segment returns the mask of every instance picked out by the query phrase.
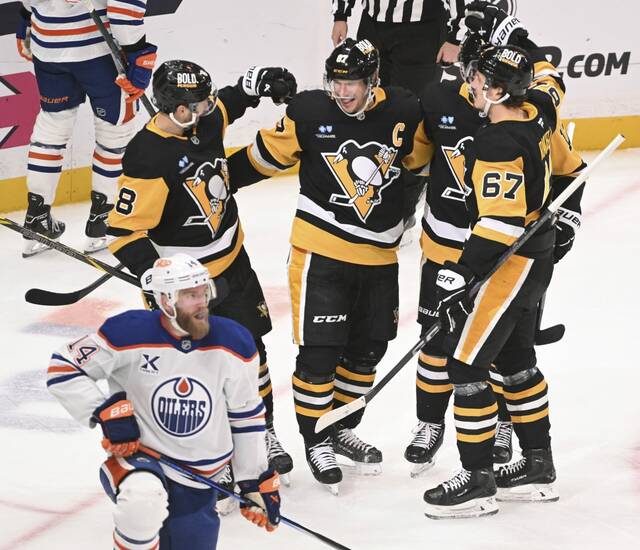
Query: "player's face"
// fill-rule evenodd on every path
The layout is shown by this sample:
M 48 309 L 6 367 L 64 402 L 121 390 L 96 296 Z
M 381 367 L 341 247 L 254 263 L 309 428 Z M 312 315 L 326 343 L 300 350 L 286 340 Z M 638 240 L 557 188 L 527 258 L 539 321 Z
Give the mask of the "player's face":
M 208 304 L 211 298 L 210 286 L 207 284 L 196 287 L 187 289 L 183 289 L 178 292 L 178 297 L 176 303 L 176 319 L 180 327 L 191 335 L 195 339 L 200 339 L 207 335 L 209 331 L 209 319 Z
M 471 89 L 474 101 L 474 107 L 479 110 L 483 110 L 487 102 L 485 96 L 493 102 L 498 102 L 502 95 L 502 89 L 490 85 L 484 93 L 484 89 L 486 82 L 486 76 L 479 71 L 476 71 L 469 85 L 470 89 Z
M 345 112 L 350 113 L 356 113 L 362 109 L 366 104 L 368 93 L 368 87 L 365 80 L 340 80 L 336 79 L 331 82 L 333 96 Z

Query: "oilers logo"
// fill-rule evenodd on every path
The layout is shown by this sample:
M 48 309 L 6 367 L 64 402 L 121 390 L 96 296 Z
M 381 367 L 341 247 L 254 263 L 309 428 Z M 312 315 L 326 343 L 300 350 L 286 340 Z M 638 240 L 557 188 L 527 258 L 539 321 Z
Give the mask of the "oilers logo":
M 192 377 L 177 377 L 164 381 L 155 391 L 152 397 L 151 404 L 154 420 L 166 433 L 178 437 L 186 437 L 194 435 L 203 429 L 208 422 L 212 413 L 212 399 L 210 393 L 202 383 Z
M 382 202 L 382 191 L 400 175 L 400 168 L 393 166 L 398 153 L 397 149 L 375 142 L 369 142 L 362 146 L 353 140 L 349 140 L 341 144 L 337 152 L 333 153 L 322 153 L 324 160 L 342 189 L 343 193 L 333 193 L 328 200 L 334 204 L 353 208 L 362 222 L 365 222 L 375 206 Z
M 226 200 L 229 196 L 229 176 L 227 162 L 225 158 L 217 158 L 212 162 L 206 161 L 198 167 L 193 177 L 188 178 L 182 183 L 197 207 L 199 215 L 189 216 L 183 225 L 186 227 L 196 225 L 204 225 L 208 226 L 214 239 L 224 216 Z

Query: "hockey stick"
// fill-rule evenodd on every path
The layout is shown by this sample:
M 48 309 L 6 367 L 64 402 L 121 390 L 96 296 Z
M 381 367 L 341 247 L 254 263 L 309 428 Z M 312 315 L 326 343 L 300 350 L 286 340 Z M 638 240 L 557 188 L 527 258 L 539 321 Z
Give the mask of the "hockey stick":
M 91 18 L 110 49 L 118 75 L 126 75 L 126 58 L 123 52 L 116 43 L 113 37 L 106 28 L 100 17 L 97 13 L 91 0 L 85 0 L 85 4 L 88 10 Z M 140 100 L 150 116 L 155 116 L 156 112 L 148 97 L 143 93 Z
M 21 234 L 29 239 L 35 240 L 46 245 L 51 248 L 107 273 L 112 276 L 118 278 L 139 288 L 141 285 L 137 278 L 93 257 L 33 231 L 7 218 L 0 216 L 0 224 L 8 228 Z
M 474 284 L 468 293 L 470 297 L 475 296 L 481 288 L 504 263 L 523 246 L 526 241 L 545 223 L 554 216 L 556 211 L 575 190 L 584 182 L 594 169 L 618 147 L 626 139 L 621 135 L 617 135 L 609 144 L 579 176 L 554 200 L 547 207 L 538 219 L 532 222 L 518 239 L 500 256 L 491 270 L 486 274 L 484 278 Z M 442 324 L 438 321 L 432 325 L 429 329 L 403 357 L 383 378 L 377 385 L 364 395 L 353 401 L 326 413 L 319 417 L 316 423 L 315 432 L 318 433 L 342 419 L 365 407 L 381 390 L 411 359 L 414 355 L 440 331 Z
M 230 490 L 207 478 L 180 466 L 160 453 L 144 446 L 140 446 L 140 451 L 157 460 L 162 464 L 188 477 L 193 480 L 206 485 L 218 491 L 245 504 L 261 507 L 250 499 L 240 494 Z M 350 550 L 349 548 L 325 536 L 302 525 L 282 515 L 280 517 L 282 523 L 311 536 L 338 550 Z
M 59 293 L 43 289 L 35 288 L 29 289 L 25 294 L 25 300 L 30 303 L 38 305 L 55 306 L 69 305 L 77 302 L 110 279 L 113 278 L 111 274 L 107 273 L 89 285 L 81 289 L 67 293 Z M 113 269 L 121 269 L 124 264 L 119 264 Z

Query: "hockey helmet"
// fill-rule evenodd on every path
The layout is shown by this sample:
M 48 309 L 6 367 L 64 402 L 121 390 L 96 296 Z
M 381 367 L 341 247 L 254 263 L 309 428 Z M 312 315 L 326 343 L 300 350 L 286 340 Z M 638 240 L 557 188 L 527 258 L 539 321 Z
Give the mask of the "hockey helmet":
M 476 33 L 467 33 L 460 44 L 460 49 L 458 57 L 458 63 L 462 77 L 465 81 L 469 81 L 469 75 L 472 74 L 477 67 L 477 62 L 482 51 L 490 46 L 490 44 L 486 42 Z
M 374 85 L 377 81 L 377 74 L 379 66 L 379 55 L 378 51 L 368 39 L 357 41 L 351 38 L 348 38 L 335 48 L 325 62 L 325 81 L 331 82 L 336 79 L 349 80 L 357 80 L 362 79 Z
M 217 96 L 217 89 L 213 83 L 209 74 L 205 69 L 193 62 L 182 60 L 170 60 L 161 64 L 154 73 L 152 82 L 153 94 L 153 102 L 160 111 L 168 114 L 173 113 L 178 106 L 183 105 L 189 107 L 191 111 L 195 113 L 195 105 L 200 102 L 209 99 L 210 103 L 210 109 L 205 115 L 213 110 Z
M 506 45 L 508 46 L 492 46 L 483 50 L 478 58 L 477 70 L 486 77 L 485 87 L 503 87 L 505 100 L 510 97 L 516 100 L 521 100 L 525 98 L 529 87 L 533 80 L 533 63 L 528 53 L 520 47 Z

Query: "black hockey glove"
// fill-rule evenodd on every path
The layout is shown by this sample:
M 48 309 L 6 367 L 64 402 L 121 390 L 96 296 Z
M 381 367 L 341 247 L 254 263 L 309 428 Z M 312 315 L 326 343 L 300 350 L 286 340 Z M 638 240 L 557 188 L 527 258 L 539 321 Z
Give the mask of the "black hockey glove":
M 516 17 L 510 15 L 497 6 L 489 2 L 480 0 L 475 0 L 466 6 L 466 12 L 465 23 L 469 30 L 477 33 L 486 41 L 491 43 L 492 45 L 499 46 L 508 44 L 517 45 L 528 36 L 528 32 Z
M 575 238 L 575 234 L 581 223 L 580 218 L 580 214 L 560 207 L 557 212 L 557 219 L 555 227 L 555 244 L 553 253 L 554 263 L 559 262 L 569 251 L 572 247 Z
M 436 296 L 438 300 L 438 315 L 442 326 L 442 330 L 450 333 L 464 323 L 466 318 L 473 309 L 473 301 L 468 294 L 474 274 L 464 266 L 447 260 L 443 267 L 438 271 L 436 285 Z
M 240 84 L 243 90 L 247 95 L 255 97 L 271 97 L 275 104 L 288 103 L 293 97 L 297 90 L 297 84 L 294 76 L 284 68 L 278 67 L 263 67 L 255 66 L 249 68 L 245 74 L 240 80 Z

